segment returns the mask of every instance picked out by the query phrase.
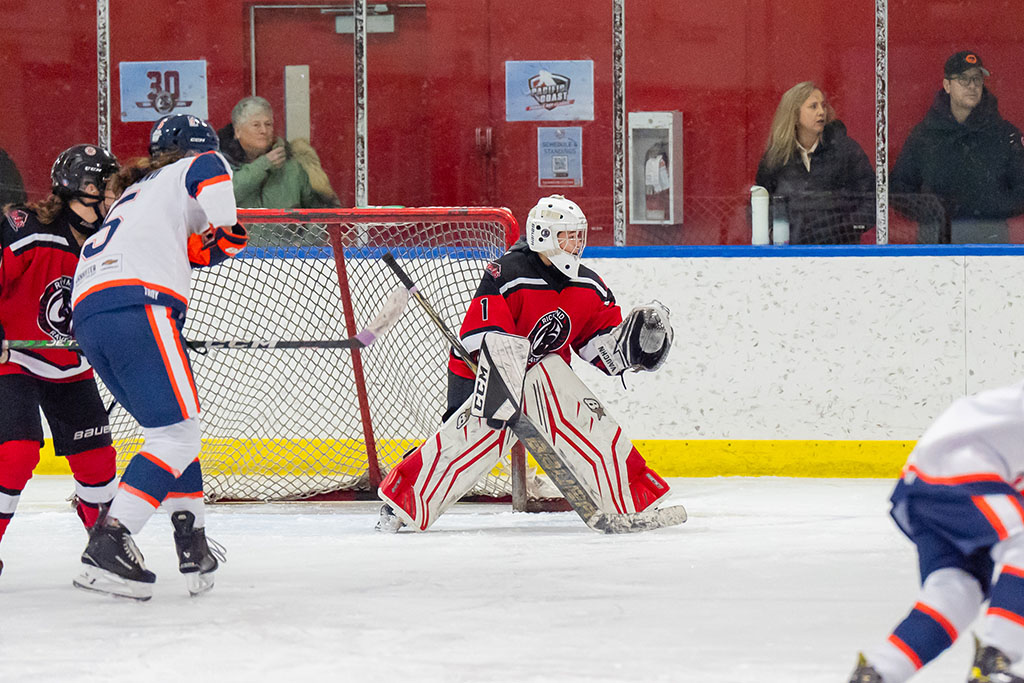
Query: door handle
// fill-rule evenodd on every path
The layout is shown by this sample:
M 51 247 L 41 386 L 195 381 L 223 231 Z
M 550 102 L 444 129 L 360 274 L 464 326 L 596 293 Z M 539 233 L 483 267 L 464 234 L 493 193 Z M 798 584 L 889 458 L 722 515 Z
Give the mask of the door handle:
M 479 153 L 485 156 L 490 156 L 493 150 L 492 127 L 477 127 L 475 130 L 476 148 Z

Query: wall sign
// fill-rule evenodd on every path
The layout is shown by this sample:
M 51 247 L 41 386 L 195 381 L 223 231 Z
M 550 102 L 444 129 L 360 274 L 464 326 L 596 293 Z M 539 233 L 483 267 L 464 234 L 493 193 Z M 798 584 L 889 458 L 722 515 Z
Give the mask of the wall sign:
M 564 60 L 560 61 L 506 61 L 506 121 L 581 121 L 594 119 L 593 93 L 593 60 Z
M 582 187 L 582 127 L 537 127 L 538 151 L 538 187 Z
M 168 114 L 190 114 L 206 120 L 208 116 L 208 106 L 206 68 L 206 60 L 188 60 L 190 61 L 119 62 L 121 121 L 155 121 Z

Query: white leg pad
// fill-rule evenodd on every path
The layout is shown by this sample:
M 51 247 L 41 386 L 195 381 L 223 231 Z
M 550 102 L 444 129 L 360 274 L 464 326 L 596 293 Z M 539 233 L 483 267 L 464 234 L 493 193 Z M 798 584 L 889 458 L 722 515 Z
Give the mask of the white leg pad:
M 427 529 L 442 514 L 470 490 L 479 479 L 491 471 L 501 456 L 508 452 L 517 440 L 510 430 L 495 430 L 487 427 L 485 419 L 470 416 L 471 396 L 441 427 L 439 431 L 392 469 L 379 488 L 379 495 L 411 529 L 422 531 Z
M 603 405 L 558 355 L 549 355 L 527 372 L 523 401 L 524 409 L 557 452 L 561 459 L 585 488 L 589 489 L 602 511 L 614 514 L 632 513 L 655 507 L 669 494 L 669 486 L 657 473 L 651 470 L 613 417 L 608 414 Z

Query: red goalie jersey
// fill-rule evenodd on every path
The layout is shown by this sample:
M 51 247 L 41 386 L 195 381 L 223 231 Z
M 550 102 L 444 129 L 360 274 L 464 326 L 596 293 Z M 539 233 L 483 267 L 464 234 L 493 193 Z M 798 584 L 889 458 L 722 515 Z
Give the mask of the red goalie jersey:
M 466 349 L 474 354 L 479 351 L 483 336 L 486 332 L 499 331 L 526 337 L 532 342 L 528 362 L 531 367 L 548 354 L 557 353 L 568 365 L 572 349 L 585 360 L 604 370 L 591 343 L 597 336 L 609 332 L 622 321 L 622 315 L 611 291 L 594 271 L 581 264 L 577 278 L 570 279 L 544 264 L 539 255 L 531 251 L 524 240 L 520 240 L 503 256 L 487 265 L 479 287 L 469 307 L 460 330 L 460 336 Z M 449 370 L 459 376 L 472 380 L 474 374 L 464 362 L 452 355 L 449 361 Z
M 15 207 L 0 222 L 0 320 L 6 339 L 69 341 L 71 337 L 71 293 L 72 281 L 81 249 L 70 227 L 81 223 L 81 219 L 67 207 L 50 223 L 46 224 L 39 221 L 35 213 L 22 207 Z M 11 350 L 9 363 L 0 364 L 0 375 L 24 374 L 51 381 L 81 380 L 92 376 L 91 368 L 82 355 L 70 350 Z

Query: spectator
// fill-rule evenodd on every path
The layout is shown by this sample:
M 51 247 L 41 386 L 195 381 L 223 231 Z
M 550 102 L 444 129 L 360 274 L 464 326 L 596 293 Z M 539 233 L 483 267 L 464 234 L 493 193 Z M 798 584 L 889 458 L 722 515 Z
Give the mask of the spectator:
M 269 102 L 260 96 L 244 97 L 232 110 L 232 123 L 218 131 L 221 142 L 221 151 L 234 169 L 233 186 L 238 208 L 316 208 L 340 206 L 338 198 L 332 189 L 315 152 L 307 140 L 299 138 L 288 143 L 275 136 L 273 112 Z
M 766 188 L 773 197 L 772 211 L 786 210 L 790 226 L 790 241 L 794 244 L 859 244 L 862 233 L 874 224 L 874 172 L 866 155 L 859 145 L 847 135 L 845 125 L 838 120 L 823 91 L 812 82 L 800 82 L 784 93 L 776 110 L 766 148 L 756 173 L 756 183 Z
M 22 178 L 15 164 L 5 150 L 0 149 L 0 208 L 12 204 L 22 204 L 27 200 Z
M 1005 218 L 1024 212 L 1024 155 L 1020 131 L 999 114 L 996 98 L 983 84 L 989 73 L 977 53 L 961 50 L 946 60 L 942 85 L 924 119 L 911 131 L 893 168 L 890 184 L 894 207 L 919 222 L 918 243 L 1001 243 L 1010 240 Z M 934 211 L 939 204 L 945 211 Z

